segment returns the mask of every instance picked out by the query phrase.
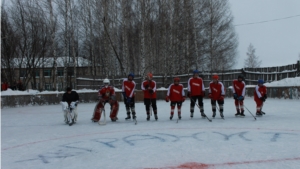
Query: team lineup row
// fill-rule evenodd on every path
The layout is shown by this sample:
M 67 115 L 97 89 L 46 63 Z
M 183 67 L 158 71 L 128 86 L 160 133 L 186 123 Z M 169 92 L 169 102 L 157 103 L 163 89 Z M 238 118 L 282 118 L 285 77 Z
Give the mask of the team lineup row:
M 183 85 L 180 82 L 180 77 L 175 77 L 173 82 L 169 87 L 165 101 L 170 103 L 171 110 L 170 113 L 170 120 L 172 120 L 175 112 L 176 106 L 177 108 L 178 119 L 181 120 L 181 107 L 187 96 L 190 100 L 190 117 L 194 117 L 194 109 L 196 104 L 200 110 L 201 116 L 208 119 L 204 111 L 203 99 L 205 96 L 205 87 L 202 79 L 199 75 L 199 71 L 194 69 L 193 75 L 188 81 L 187 94 L 185 94 Z M 109 103 L 111 107 L 110 118 L 113 123 L 118 119 L 119 102 L 116 99 L 115 92 L 108 79 L 104 79 L 103 85 L 98 92 L 99 102 L 96 104 L 91 121 L 95 122 L 99 122 L 106 103 Z M 152 108 L 155 120 L 158 120 L 158 115 L 156 101 L 156 83 L 153 79 L 152 73 L 148 73 L 146 78 L 141 85 L 144 95 L 144 103 L 148 122 L 150 119 L 150 108 Z M 219 81 L 219 77 L 216 74 L 212 76 L 212 80 L 209 85 L 209 94 L 208 96 L 211 100 L 213 119 L 216 115 L 216 109 L 218 109 L 222 118 L 224 118 L 223 112 L 224 98 L 225 94 L 224 85 Z M 130 120 L 131 118 L 136 121 L 135 102 L 135 97 L 134 93 L 136 85 L 134 81 L 134 74 L 130 73 L 127 78 L 123 80 L 122 87 L 122 93 L 124 100 L 127 115 L 126 120 Z M 69 87 L 63 96 L 62 100 L 65 122 L 70 125 L 74 124 L 77 119 L 77 103 L 79 99 L 78 94 Z M 233 80 L 232 85 L 233 96 L 236 109 L 236 116 L 244 117 L 244 102 L 246 84 L 243 80 L 243 76 L 239 74 L 238 78 Z M 254 92 L 254 100 L 256 103 L 256 115 L 260 117 L 263 113 L 262 110 L 263 104 L 267 97 L 267 89 L 262 79 L 259 79 Z

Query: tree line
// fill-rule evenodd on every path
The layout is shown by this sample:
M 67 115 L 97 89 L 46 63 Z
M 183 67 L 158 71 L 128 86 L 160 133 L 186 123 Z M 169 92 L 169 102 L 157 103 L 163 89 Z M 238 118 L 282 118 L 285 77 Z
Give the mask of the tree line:
M 81 65 L 77 58 L 84 58 L 90 74 L 95 78 L 99 77 L 126 76 L 130 72 L 142 76 L 148 72 L 165 76 L 188 73 L 195 69 L 213 72 L 232 68 L 236 61 L 237 37 L 233 24 L 233 18 L 228 0 L 122 0 L 13 0 L 8 4 L 3 1 L 1 13 L 1 65 L 3 70 L 1 76 L 11 81 L 15 78 L 20 79 L 14 75 L 14 68 L 24 68 L 23 79 L 25 87 L 31 80 L 35 85 L 36 77 L 36 69 L 53 68 L 54 73 L 51 77 L 54 89 L 56 88 L 57 74 L 57 68 L 61 64 L 64 68 L 64 80 L 67 79 L 67 67 L 73 67 L 74 73 L 76 79 L 76 68 Z M 58 58 L 62 58 L 58 64 Z

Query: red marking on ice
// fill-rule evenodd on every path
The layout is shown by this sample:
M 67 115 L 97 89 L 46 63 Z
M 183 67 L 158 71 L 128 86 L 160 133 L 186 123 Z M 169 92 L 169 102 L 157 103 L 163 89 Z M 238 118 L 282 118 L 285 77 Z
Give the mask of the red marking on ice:
M 283 162 L 286 161 L 295 161 L 300 160 L 300 157 L 295 157 L 297 158 L 292 158 L 276 159 L 262 160 L 250 161 L 234 162 L 230 162 L 215 164 L 208 164 L 192 162 L 185 163 L 178 166 L 169 167 L 155 168 L 146 168 L 149 169 L 207 169 L 217 167 L 228 166 L 237 165 L 250 164 L 267 163 Z

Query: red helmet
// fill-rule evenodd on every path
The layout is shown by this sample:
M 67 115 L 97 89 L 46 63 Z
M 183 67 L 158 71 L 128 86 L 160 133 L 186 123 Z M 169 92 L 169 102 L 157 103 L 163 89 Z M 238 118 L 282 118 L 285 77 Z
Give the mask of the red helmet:
M 153 78 L 153 77 L 152 73 L 148 73 L 147 75 L 149 78 Z
M 175 77 L 174 79 L 174 83 L 176 81 L 178 81 L 179 83 L 180 79 L 179 77 Z
M 219 78 L 219 76 L 218 75 L 214 75 L 213 74 L 212 79 L 214 79 L 218 80 Z

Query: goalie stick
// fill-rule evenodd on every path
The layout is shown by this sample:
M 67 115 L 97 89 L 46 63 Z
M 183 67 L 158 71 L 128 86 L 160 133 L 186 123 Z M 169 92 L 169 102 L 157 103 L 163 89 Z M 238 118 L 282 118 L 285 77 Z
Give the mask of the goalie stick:
M 105 108 L 103 106 L 102 111 L 101 115 L 103 112 L 104 122 L 102 124 L 100 120 L 101 120 L 101 118 L 99 119 L 98 124 L 101 125 L 106 125 L 106 119 Z

